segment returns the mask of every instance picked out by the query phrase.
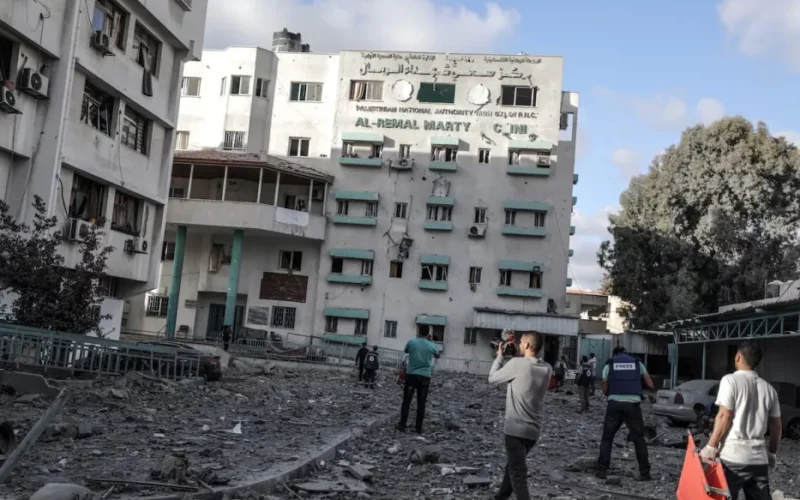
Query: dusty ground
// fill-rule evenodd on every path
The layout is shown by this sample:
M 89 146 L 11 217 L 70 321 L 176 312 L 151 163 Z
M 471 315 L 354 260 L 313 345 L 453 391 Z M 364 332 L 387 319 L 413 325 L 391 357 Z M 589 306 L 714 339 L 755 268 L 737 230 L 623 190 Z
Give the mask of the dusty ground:
M 164 457 L 183 456 L 188 460 L 187 477 L 200 479 L 214 487 L 243 480 L 282 462 L 295 461 L 301 451 L 320 445 L 359 421 L 396 411 L 391 391 L 368 391 L 355 385 L 353 373 L 275 370 L 262 375 L 235 378 L 233 373 L 221 382 L 200 386 L 162 383 L 134 376 L 76 384 L 73 396 L 54 423 L 16 469 L 10 480 L 0 488 L 0 498 L 25 498 L 46 482 L 64 481 L 90 485 L 97 492 L 108 488 L 86 481 L 95 478 L 152 481 L 151 471 L 160 470 Z M 0 408 L 2 420 L 12 420 L 20 441 L 49 405 L 49 400 L 20 401 L 6 400 Z M 135 488 L 123 493 L 162 494 L 170 490 Z M 237 423 L 241 423 L 241 434 L 230 433 Z
M 335 482 L 352 476 L 347 472 L 348 464 L 363 464 L 373 475 L 371 481 L 363 483 L 345 479 L 344 484 L 367 491 L 340 493 L 308 493 L 302 490 L 303 484 L 294 484 L 295 493 L 282 492 L 274 495 L 280 499 L 314 498 L 370 498 L 374 500 L 407 499 L 490 499 L 502 477 L 505 456 L 502 441 L 504 388 L 490 388 L 482 380 L 467 384 L 438 381 L 429 398 L 429 419 L 422 439 L 414 434 L 400 433 L 389 426 L 368 435 L 340 454 L 337 460 L 324 465 L 312 479 Z M 594 462 L 598 453 L 605 399 L 593 398 L 591 413 L 577 414 L 577 396 L 550 394 L 546 408 L 547 421 L 543 437 L 531 453 L 528 463 L 530 472 L 529 486 L 533 498 L 575 499 L 620 498 L 616 493 L 633 494 L 660 500 L 674 498 L 685 450 L 662 446 L 649 446 L 654 482 L 637 483 L 632 476 L 638 471 L 632 444 L 626 442 L 627 433 L 624 428 L 618 433 L 612 459 L 613 475 L 620 479 L 621 485 L 611 485 L 595 478 L 584 462 Z M 772 473 L 772 487 L 792 496 L 798 496 L 800 488 L 797 466 L 800 450 L 799 442 L 784 440 L 779 466 Z M 439 454 L 438 464 L 475 468 L 459 474 L 435 464 L 413 464 L 409 452 L 427 450 Z M 662 442 L 678 441 L 687 431 L 668 427 L 660 419 L 649 417 L 649 404 L 645 404 L 646 423 L 656 425 Z M 469 486 L 465 484 L 469 475 L 491 480 L 491 485 Z M 602 490 L 609 493 L 566 487 L 564 483 Z

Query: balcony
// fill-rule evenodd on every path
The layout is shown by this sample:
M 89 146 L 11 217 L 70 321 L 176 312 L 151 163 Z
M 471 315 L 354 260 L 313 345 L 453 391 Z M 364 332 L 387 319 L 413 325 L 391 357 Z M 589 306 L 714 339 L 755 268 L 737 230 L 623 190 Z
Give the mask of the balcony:
M 572 199 L 572 206 L 574 206 L 576 205 L 578 200 L 577 196 L 573 196 Z
M 445 281 L 420 280 L 418 284 L 419 288 L 424 290 L 437 291 L 448 291 L 448 283 Z
M 507 167 L 507 174 L 511 175 L 545 177 L 549 176 L 551 172 L 551 168 L 548 166 L 544 167 L 532 165 L 521 165 L 509 164 Z
M 427 221 L 423 223 L 423 229 L 429 231 L 452 231 L 454 227 L 452 221 Z
M 329 283 L 352 284 L 363 286 L 367 286 L 372 284 L 372 276 L 348 275 L 331 273 L 327 276 L 327 280 Z
M 574 226 L 570 226 L 570 235 L 575 235 L 576 229 L 576 227 Z
M 573 185 L 576 185 L 578 183 L 579 179 L 579 174 L 575 173 L 577 174 L 573 174 Z
M 504 225 L 502 229 L 502 234 L 509 236 L 532 237 L 546 237 L 549 233 L 547 229 L 543 227 L 525 227 L 508 225 Z
M 377 217 L 360 216 L 340 215 L 334 215 L 330 218 L 334 224 L 341 225 L 370 226 L 377 226 Z
M 542 298 L 542 289 L 534 289 L 526 288 L 526 289 L 507 287 L 498 287 L 496 290 L 496 294 L 499 296 L 515 297 L 526 298 Z
M 448 161 L 431 161 L 429 165 L 429 170 L 434 171 L 450 172 L 454 172 L 458 170 L 458 165 L 456 161 L 446 162 Z
M 376 167 L 380 168 L 382 165 L 382 159 L 379 157 L 367 157 L 363 158 L 355 156 L 343 156 L 339 158 L 339 164 L 345 166 L 355 166 Z
M 567 278 L 566 282 L 566 286 L 569 287 L 571 287 L 573 283 L 573 282 L 572 278 Z
M 339 164 L 345 166 L 381 167 L 383 163 L 381 157 L 383 146 L 385 139 L 382 134 L 366 132 L 342 132 L 343 149 L 342 147 L 343 154 L 339 159 Z

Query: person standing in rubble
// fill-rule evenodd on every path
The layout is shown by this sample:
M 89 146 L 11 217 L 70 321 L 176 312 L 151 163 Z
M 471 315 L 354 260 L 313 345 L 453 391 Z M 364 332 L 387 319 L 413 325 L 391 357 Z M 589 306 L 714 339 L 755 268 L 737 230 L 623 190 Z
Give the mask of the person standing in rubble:
M 369 350 L 365 344 L 357 351 L 355 362 L 358 370 L 358 381 L 361 382 L 364 380 L 365 369 L 365 365 L 366 357 L 369 352 Z
M 575 381 L 578 391 L 580 406 L 578 413 L 582 413 L 589 410 L 589 388 L 593 374 L 587 356 L 582 356 L 580 365 L 577 371 Z
M 405 348 L 404 352 L 408 354 L 408 359 L 401 410 L 400 421 L 397 426 L 398 431 L 405 432 L 411 403 L 415 392 L 417 396 L 416 433 L 421 434 L 424 420 L 426 403 L 432 372 L 433 358 L 439 358 L 439 347 L 432 342 L 432 335 L 428 334 L 409 340 Z
M 589 389 L 590 396 L 595 396 L 596 388 L 597 361 L 595 353 L 590 353 L 588 362 L 592 372 Z
M 567 366 L 566 357 L 562 355 L 560 359 L 556 362 L 555 369 L 555 373 L 557 388 L 558 391 L 563 387 L 566 375 Z
M 495 496 L 495 500 L 508 500 L 514 492 L 518 500 L 529 500 L 526 457 L 540 437 L 543 420 L 544 399 L 548 390 L 553 370 L 551 366 L 538 357 L 543 344 L 543 336 L 538 332 L 528 332 L 521 335 L 519 347 L 522 356 L 510 358 L 504 365 L 504 344 L 498 347 L 497 356 L 491 368 L 488 380 L 490 384 L 507 383 L 506 405 L 504 426 L 505 444 L 507 455 L 507 463 L 500 489 Z
M 639 476 L 635 479 L 643 481 L 651 480 L 648 450 L 644 435 L 644 424 L 641 406 L 643 387 L 653 390 L 653 382 L 644 365 L 628 355 L 624 347 L 618 345 L 613 352 L 613 356 L 603 369 L 602 378 L 603 393 L 609 398 L 604 423 L 596 474 L 598 478 L 605 479 L 610 464 L 614 438 L 624 422 L 635 445 L 635 452 L 639 468 Z
M 225 352 L 228 352 L 230 340 L 231 340 L 231 330 L 230 325 L 224 325 L 222 329 L 222 336 L 223 348 Z
M 719 454 L 732 499 L 737 500 L 740 491 L 744 492 L 745 500 L 770 500 L 769 469 L 774 467 L 782 432 L 781 412 L 777 392 L 770 383 L 759 377 L 755 370 L 762 359 L 762 351 L 755 342 L 746 341 L 739 346 L 735 359 L 736 372 L 723 376 L 720 382 L 716 400 L 718 408 L 712 433 L 707 444 L 700 453 L 701 459 L 707 463 L 713 462 Z M 764 436 L 768 431 L 769 435 L 768 444 Z
M 370 353 L 369 351 L 365 357 L 365 376 L 364 380 L 366 388 L 374 389 L 377 371 L 379 367 L 378 347 L 375 345 Z

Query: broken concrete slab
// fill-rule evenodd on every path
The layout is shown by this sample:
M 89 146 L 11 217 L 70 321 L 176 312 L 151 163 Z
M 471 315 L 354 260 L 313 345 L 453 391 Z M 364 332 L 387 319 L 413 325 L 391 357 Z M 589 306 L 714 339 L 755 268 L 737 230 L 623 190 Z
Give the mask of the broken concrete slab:
M 486 477 L 482 477 L 471 475 L 468 476 L 463 479 L 463 484 L 470 487 L 479 486 L 485 486 L 490 485 L 494 482 L 492 479 Z
M 324 480 L 320 479 L 298 483 L 294 485 L 297 489 L 312 493 L 350 492 L 367 492 L 367 487 L 363 483 L 356 481 L 342 478 L 335 481 L 331 480 Z
M 348 466 L 347 471 L 357 479 L 363 481 L 368 482 L 372 480 L 373 474 L 368 470 L 364 467 L 359 464 L 353 464 Z
M 42 375 L 21 372 L 4 370 L 0 370 L 0 386 L 10 387 L 14 390 L 16 394 L 41 394 L 48 398 L 56 398 L 60 392 L 58 388 L 52 387 Z

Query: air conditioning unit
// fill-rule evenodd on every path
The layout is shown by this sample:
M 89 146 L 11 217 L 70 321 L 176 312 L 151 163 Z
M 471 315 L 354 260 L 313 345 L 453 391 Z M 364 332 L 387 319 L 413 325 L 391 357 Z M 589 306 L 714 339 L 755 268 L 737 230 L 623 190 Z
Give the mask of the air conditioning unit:
M 48 92 L 49 82 L 48 78 L 39 73 L 35 72 L 32 68 L 24 68 L 20 74 L 20 78 L 18 82 L 20 90 L 38 98 L 47 98 Z
M 413 163 L 411 159 L 405 158 L 403 158 L 397 161 L 397 168 L 400 169 L 409 169 L 411 168 Z
M 146 239 L 140 238 L 132 238 L 125 241 L 125 252 L 133 254 L 146 254 L 148 249 L 148 243 Z
M 537 165 L 540 166 L 550 166 L 551 164 L 551 160 L 550 156 L 539 155 L 537 159 Z
M 317 188 L 313 188 L 312 193 L 312 201 L 323 201 L 324 199 L 324 188 L 319 187 Z
M 67 241 L 72 241 L 79 242 L 84 240 L 89 234 L 91 230 L 89 222 L 74 218 L 70 220 L 66 237 Z
M 5 83 L 0 81 L 0 111 L 10 114 L 23 114 L 16 106 L 16 96 L 14 92 L 10 89 L 1 84 Z
M 485 237 L 486 229 L 486 225 L 480 224 L 474 224 L 469 227 L 469 231 L 468 236 L 472 238 L 481 238 Z
M 103 56 L 114 55 L 110 49 L 111 43 L 109 36 L 102 31 L 97 31 L 93 33 L 90 44 L 92 47 L 103 54 Z

